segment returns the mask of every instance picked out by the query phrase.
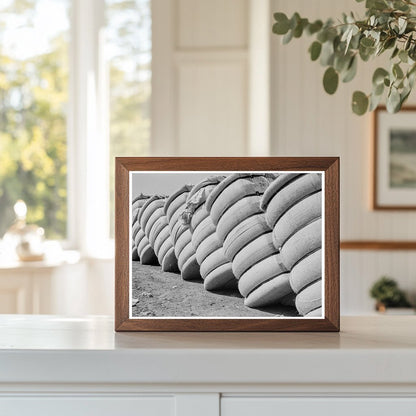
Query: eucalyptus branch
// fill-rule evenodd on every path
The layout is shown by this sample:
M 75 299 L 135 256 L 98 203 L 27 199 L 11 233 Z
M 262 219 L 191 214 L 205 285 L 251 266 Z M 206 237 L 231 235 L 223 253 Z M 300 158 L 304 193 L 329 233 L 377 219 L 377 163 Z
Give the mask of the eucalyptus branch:
M 312 22 L 296 13 L 290 19 L 283 13 L 274 13 L 275 23 L 273 27 L 273 32 L 283 36 L 283 44 L 289 43 L 293 38 L 298 38 L 306 34 L 315 37 L 308 51 L 313 62 L 319 60 L 320 64 L 326 68 L 323 78 L 323 87 L 328 94 L 334 94 L 338 87 L 339 81 L 348 82 L 354 78 L 357 72 L 357 64 L 359 59 L 365 62 L 375 57 L 391 51 L 389 68 L 378 67 L 373 75 L 372 84 L 372 91 L 369 95 L 357 90 L 353 93 L 352 108 L 356 114 L 361 115 L 376 108 L 386 93 L 386 99 L 387 109 L 391 112 L 399 111 L 413 89 L 416 76 L 416 3 L 410 0 L 366 0 L 365 4 L 366 12 L 364 19 L 356 19 L 353 13 L 343 15 L 343 19 L 339 19 L 336 26 L 331 18 L 325 22 L 318 20 Z M 355 0 L 360 3 L 364 0 Z

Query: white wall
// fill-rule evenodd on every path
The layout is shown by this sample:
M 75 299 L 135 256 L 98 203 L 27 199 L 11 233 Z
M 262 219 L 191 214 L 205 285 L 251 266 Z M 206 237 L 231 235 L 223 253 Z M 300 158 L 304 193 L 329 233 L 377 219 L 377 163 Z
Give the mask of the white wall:
M 373 212 L 370 207 L 371 183 L 371 115 L 359 117 L 352 114 L 350 107 L 352 92 L 357 89 L 370 92 L 372 71 L 378 63 L 359 64 L 359 76 L 349 84 L 342 84 L 334 96 L 327 95 L 322 88 L 323 67 L 310 61 L 307 50 L 312 40 L 307 37 L 295 39 L 288 45 L 283 45 L 277 36 L 272 35 L 272 75 L 271 146 L 273 155 L 286 156 L 315 156 L 322 155 L 341 156 L 341 240 L 416 240 L 416 212 Z M 416 295 L 416 257 L 414 252 L 362 251 L 341 251 L 342 313 L 359 313 L 371 311 L 372 303 L 367 294 L 371 283 L 383 274 L 389 274 L 397 279 L 403 287 Z M 311 19 L 341 16 L 342 11 L 361 10 L 359 15 L 363 16 L 363 6 L 350 0 L 272 0 L 272 12 L 281 11 L 291 14 L 295 11 Z
M 247 153 L 248 129 L 248 63 L 249 45 L 248 22 L 249 0 L 153 0 L 153 49 L 152 76 L 153 82 L 152 99 L 152 154 L 157 155 L 205 156 L 228 155 L 243 155 Z
M 341 235 L 344 240 L 376 239 L 383 240 L 416 240 L 416 212 L 371 212 L 369 200 L 371 189 L 371 116 L 357 117 L 352 114 L 350 108 L 351 94 L 356 89 L 369 90 L 373 65 L 359 65 L 359 77 L 351 83 L 341 85 L 339 90 L 332 98 L 324 93 L 321 82 L 324 69 L 317 64 L 310 62 L 307 52 L 311 40 L 307 38 L 295 39 L 289 45 L 281 46 L 279 37 L 272 35 L 266 40 L 257 22 L 272 22 L 271 11 L 299 12 L 312 18 L 340 15 L 344 11 L 361 8 L 352 0 L 269 0 L 235 0 L 154 0 L 153 125 L 153 154 L 162 155 L 201 156 L 224 155 L 237 156 L 251 154 L 265 155 L 270 147 L 272 155 L 295 156 L 340 155 L 341 159 Z M 371 313 L 373 304 L 367 292 L 374 280 L 386 273 L 397 278 L 403 288 L 416 295 L 416 257 L 414 252 L 362 251 L 341 251 L 341 310 L 343 314 Z M 89 264 L 87 286 L 83 289 L 94 295 L 87 313 L 113 313 L 113 263 L 96 261 Z M 270 126 L 260 125 L 267 122 L 270 113 Z M 271 106 L 266 105 L 270 97 Z M 253 10 L 257 15 L 253 20 Z

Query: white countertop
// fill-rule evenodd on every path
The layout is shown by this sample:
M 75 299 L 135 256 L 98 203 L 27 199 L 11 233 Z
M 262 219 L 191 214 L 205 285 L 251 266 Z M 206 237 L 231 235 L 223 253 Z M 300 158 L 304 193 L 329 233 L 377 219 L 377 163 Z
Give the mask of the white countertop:
M 389 316 L 345 317 L 341 319 L 341 333 L 114 333 L 112 319 L 105 317 L 66 318 L 55 316 L 42 316 L 2 315 L 0 319 L 0 383 L 143 383 L 147 384 L 272 383 L 405 383 L 416 384 L 416 316 Z

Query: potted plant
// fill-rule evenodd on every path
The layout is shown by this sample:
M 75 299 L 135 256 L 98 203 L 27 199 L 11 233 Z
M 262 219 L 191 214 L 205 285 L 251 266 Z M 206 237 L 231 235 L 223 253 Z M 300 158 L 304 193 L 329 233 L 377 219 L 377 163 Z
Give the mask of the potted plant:
M 374 283 L 370 290 L 370 296 L 376 300 L 375 308 L 379 312 L 385 313 L 388 308 L 394 308 L 398 311 L 396 308 L 401 308 L 400 312 L 403 312 L 403 308 L 407 308 L 404 312 L 409 312 L 412 310 L 411 305 L 407 299 L 405 294 L 398 286 L 397 282 L 393 279 L 386 276 L 383 276 L 378 280 Z

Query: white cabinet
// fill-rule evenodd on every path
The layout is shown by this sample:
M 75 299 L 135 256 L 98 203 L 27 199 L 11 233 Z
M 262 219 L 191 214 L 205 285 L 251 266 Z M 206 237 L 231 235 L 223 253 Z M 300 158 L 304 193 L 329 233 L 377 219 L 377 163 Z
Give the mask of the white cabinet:
M 140 416 L 277 416 L 281 415 L 306 416 L 412 416 L 416 413 L 416 316 L 399 316 L 345 317 L 341 319 L 341 333 L 114 333 L 114 320 L 104 317 L 81 317 L 75 318 L 41 315 L 0 316 L 0 415 L 19 416 L 30 412 L 31 416 L 57 415 L 62 416 L 114 416 L 132 414 Z
M 173 396 L 169 397 L 101 397 L 92 395 L 88 397 L 69 396 L 65 397 L 48 396 L 40 397 L 26 397 L 6 398 L 0 399 L 0 413 L 9 416 L 21 416 L 28 413 L 35 416 L 42 415 L 77 416 L 115 416 L 124 415 L 147 416 L 175 416 L 175 400 Z
M 263 396 L 251 397 L 223 397 L 218 403 L 218 396 L 214 394 L 186 394 L 142 396 L 127 395 L 111 396 L 90 394 L 84 397 L 77 395 L 37 395 L 40 397 L 27 397 L 19 395 L 15 397 L 0 397 L 0 409 L 6 416 L 20 416 L 30 411 L 31 415 L 38 416 L 57 414 L 61 416 L 115 416 L 132 414 L 138 416 L 250 416 L 256 415 L 267 416 L 289 415 L 296 416 L 349 416 L 354 415 L 377 416 L 390 416 L 395 414 L 402 416 L 414 416 L 416 412 L 416 398 L 336 398 L 332 397 L 306 398 L 299 397 L 291 398 Z
M 251 416 L 255 415 L 268 416 L 286 415 L 313 416 L 349 416 L 354 415 L 377 416 L 390 416 L 395 414 L 402 416 L 414 416 L 416 413 L 416 398 L 391 398 L 387 399 L 383 398 L 332 398 L 328 397 L 314 398 L 304 398 L 300 397 L 292 398 L 258 397 L 241 397 L 237 398 L 226 397 L 221 400 L 221 416 Z

